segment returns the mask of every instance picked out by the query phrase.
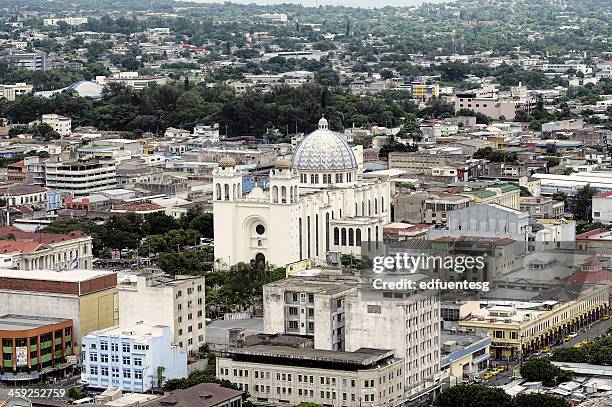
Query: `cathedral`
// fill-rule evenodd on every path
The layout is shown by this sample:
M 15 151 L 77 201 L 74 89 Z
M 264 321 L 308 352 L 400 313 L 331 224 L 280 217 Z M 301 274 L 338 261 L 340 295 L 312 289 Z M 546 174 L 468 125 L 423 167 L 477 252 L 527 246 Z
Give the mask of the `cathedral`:
M 354 152 L 341 135 L 329 130 L 327 120 L 323 117 L 319 122 L 317 130 L 305 136 L 295 149 L 292 161 L 279 159 L 269 175 L 269 183 L 266 189 L 256 186 L 247 194 L 243 194 L 242 181 L 243 173 L 236 168 L 236 162 L 228 157 L 221 159 L 213 173 L 214 246 L 216 269 L 223 269 L 240 262 L 248 262 L 253 259 L 281 266 L 310 258 L 316 266 L 327 263 L 327 254 L 331 252 L 359 255 L 362 243 L 382 240 L 383 226 L 390 221 L 390 182 L 386 180 L 363 180 Z

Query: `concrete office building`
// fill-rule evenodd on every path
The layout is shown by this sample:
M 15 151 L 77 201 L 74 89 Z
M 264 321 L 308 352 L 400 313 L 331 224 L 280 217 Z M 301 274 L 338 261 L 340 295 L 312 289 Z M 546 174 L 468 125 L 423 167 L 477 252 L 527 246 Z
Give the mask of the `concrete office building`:
M 75 348 L 77 348 L 81 336 L 95 330 L 119 324 L 116 274 L 112 272 L 87 270 L 48 271 L 36 270 L 23 271 L 0 269 L 0 314 L 43 315 L 48 317 L 70 319 L 74 324 L 74 334 Z
M 183 378 L 187 377 L 187 355 L 178 346 L 174 344 L 170 327 L 139 322 L 135 324 L 121 325 L 92 332 L 83 337 L 83 371 L 81 379 L 87 386 L 100 389 L 117 388 L 127 391 L 144 393 L 155 387 L 161 387 L 167 380 Z
M 80 196 L 89 195 L 92 193 L 117 187 L 116 165 L 114 160 L 86 160 L 84 161 L 76 161 L 45 163 L 45 170 L 46 186 L 67 194 L 74 196 Z
M 10 54 L 5 57 L 9 64 L 11 66 L 28 70 L 33 71 L 44 71 L 48 70 L 47 63 L 46 53 L 22 53 L 20 54 Z
M 68 319 L 15 314 L 0 315 L 0 340 L 3 349 L 2 356 L 2 371 L 0 375 L 0 381 L 15 382 L 41 379 L 48 374 L 72 367 L 76 362 L 69 363 L 69 356 L 74 354 L 73 322 Z
M 173 343 L 178 345 L 184 351 L 188 353 L 197 352 L 205 343 L 206 332 L 205 297 L 205 277 L 182 276 L 178 275 L 173 277 L 159 274 L 140 274 L 135 285 L 121 284 L 118 288 L 120 308 L 120 325 L 133 324 L 140 320 L 151 324 L 166 325 L 171 328 L 173 335 Z
M 237 384 L 240 389 L 250 393 L 254 402 L 269 405 L 285 404 L 292 405 L 307 401 L 312 403 L 333 406 L 367 407 L 400 406 L 405 399 L 403 388 L 405 370 L 403 360 L 395 357 L 392 350 L 364 348 L 351 352 L 345 352 L 276 345 L 254 345 L 241 348 L 229 348 L 224 350 L 217 362 L 217 378 Z
M 440 323 L 439 302 L 436 297 L 412 292 L 378 290 L 373 288 L 371 283 L 352 276 L 333 274 L 321 274 L 307 277 L 294 277 L 264 285 L 264 332 L 307 335 L 314 338 L 314 347 L 318 349 L 346 351 L 350 352 L 370 346 L 374 343 L 381 348 L 392 349 L 395 355 L 404 359 L 406 375 L 403 387 L 407 400 L 416 400 L 423 394 L 434 390 L 439 386 L 440 350 Z M 417 273 L 410 276 L 416 280 L 426 277 Z

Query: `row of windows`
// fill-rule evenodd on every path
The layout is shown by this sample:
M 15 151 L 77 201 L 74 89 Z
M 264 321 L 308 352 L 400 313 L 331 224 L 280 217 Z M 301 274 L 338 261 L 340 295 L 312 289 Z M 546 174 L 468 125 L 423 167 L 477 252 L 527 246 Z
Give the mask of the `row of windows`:
M 98 354 L 92 351 L 89 358 L 91 362 L 98 362 L 98 359 L 102 363 L 108 363 L 109 359 L 109 354 L 99 354 L 100 358 L 98 358 Z M 122 356 L 122 365 L 132 365 L 132 358 L 129 356 Z M 142 358 L 134 357 L 133 362 L 134 366 L 142 366 Z M 114 354 L 110 357 L 111 363 L 119 363 L 119 356 Z
M 90 375 L 95 376 L 99 374 L 102 376 L 109 376 L 109 371 L 108 367 L 100 367 L 98 370 L 98 366 L 91 366 L 89 370 Z M 133 375 L 135 380 L 143 380 L 143 370 L 134 370 Z M 128 369 L 122 369 L 122 376 L 125 378 L 132 378 L 132 371 Z M 119 368 L 114 368 L 114 367 L 110 370 L 112 377 L 119 378 Z

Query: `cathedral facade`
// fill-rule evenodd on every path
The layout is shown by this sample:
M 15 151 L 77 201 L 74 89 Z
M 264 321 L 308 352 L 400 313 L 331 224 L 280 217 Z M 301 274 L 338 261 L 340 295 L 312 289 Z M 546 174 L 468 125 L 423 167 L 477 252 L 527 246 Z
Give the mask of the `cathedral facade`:
M 383 225 L 390 221 L 390 182 L 381 180 L 362 180 L 354 152 L 341 135 L 329 130 L 327 119 L 321 118 L 318 129 L 304 137 L 295 150 L 292 161 L 279 160 L 269 176 L 269 185 L 265 190 L 257 186 L 247 194 L 242 194 L 242 172 L 237 169 L 235 161 L 230 158 L 222 158 L 213 173 L 213 191 L 215 268 L 223 269 L 239 262 L 248 262 L 253 259 L 280 266 L 311 258 L 315 264 L 325 264 L 329 252 L 358 255 L 362 244 L 371 243 L 382 240 Z

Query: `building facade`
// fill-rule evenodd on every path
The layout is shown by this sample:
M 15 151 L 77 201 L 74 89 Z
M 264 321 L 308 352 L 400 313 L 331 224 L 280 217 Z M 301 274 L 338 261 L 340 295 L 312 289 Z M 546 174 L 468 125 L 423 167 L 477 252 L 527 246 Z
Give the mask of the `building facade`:
M 403 386 L 405 370 L 403 360 L 394 357 L 393 351 L 369 348 L 359 349 L 353 352 L 342 352 L 274 345 L 257 345 L 241 348 L 226 348 L 217 362 L 217 377 L 237 384 L 239 388 L 250 393 L 254 402 L 269 405 L 284 404 L 293 405 L 307 401 L 315 404 L 369 407 L 400 406 L 404 400 Z
M 45 163 L 45 172 L 46 186 L 67 194 L 74 196 L 81 196 L 108 189 L 117 188 L 116 165 L 113 160 L 86 160 L 84 161 L 76 161 Z
M 117 388 L 127 391 L 144 393 L 155 387 L 161 387 L 167 380 L 187 377 L 187 355 L 178 346 L 174 344 L 170 327 L 139 322 L 135 324 L 117 326 L 88 333 L 83 339 L 82 357 L 83 369 L 81 380 L 90 387 L 102 389 Z
M 266 190 L 256 185 L 249 194 L 243 194 L 243 174 L 235 168 L 237 162 L 229 157 L 222 159 L 213 173 L 213 208 L 215 223 L 215 267 L 224 268 L 236 263 L 253 259 L 281 266 L 310 258 L 324 264 L 329 252 L 356 253 L 362 241 L 374 242 L 382 238 L 382 226 L 390 221 L 390 182 L 378 180 L 360 180 L 358 167 L 354 152 L 341 136 L 329 130 L 327 120 L 321 118 L 318 130 L 306 136 L 296 148 L 292 163 L 285 160 L 278 161 L 275 169 L 270 172 L 269 185 Z
M 184 351 L 188 353 L 198 352 L 200 348 L 206 343 L 205 284 L 204 277 L 197 278 L 190 276 L 173 276 L 142 274 L 137 277 L 136 285 L 123 284 L 119 286 L 120 318 L 120 324 L 133 324 L 138 321 L 169 326 L 173 334 L 173 343 L 178 345 Z
M 117 290 L 117 278 L 115 273 L 109 272 L 86 270 L 48 271 L 32 270 L 24 271 L 0 269 L 0 314 L 37 315 L 43 315 L 54 318 L 61 318 L 73 321 L 74 327 L 73 339 L 76 352 L 81 336 L 95 330 L 117 325 L 119 321 Z
M 73 324 L 71 320 L 66 319 L 15 314 L 0 315 L 0 339 L 3 347 L 2 358 L 2 364 L 0 368 L 0 381 L 38 380 L 48 373 L 66 368 L 68 363 L 68 357 L 74 354 L 74 347 Z
M 0 85 L 0 98 L 4 98 L 9 101 L 14 101 L 18 97 L 25 94 L 31 93 L 33 89 L 33 85 L 28 85 L 25 83 L 17 83 L 13 85 L 4 84 L 6 85 Z

